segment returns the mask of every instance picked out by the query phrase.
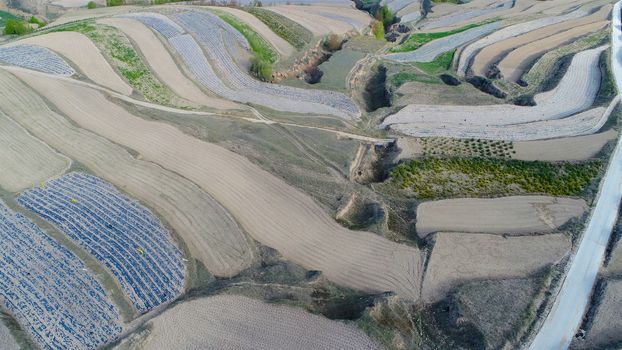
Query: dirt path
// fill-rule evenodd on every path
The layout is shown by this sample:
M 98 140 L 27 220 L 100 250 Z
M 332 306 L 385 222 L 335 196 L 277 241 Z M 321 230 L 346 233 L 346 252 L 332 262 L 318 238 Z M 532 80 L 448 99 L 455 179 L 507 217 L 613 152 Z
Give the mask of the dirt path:
M 58 79 L 45 79 L 24 74 L 19 74 L 23 79 L 79 125 L 140 153 L 143 158 L 154 162 L 191 180 L 209 193 L 229 211 L 246 232 L 262 243 L 280 251 L 284 257 L 309 269 L 322 271 L 327 278 L 337 283 L 353 288 L 368 291 L 394 291 L 403 297 L 417 299 L 423 258 L 419 250 L 413 247 L 392 242 L 373 233 L 348 230 L 339 225 L 306 195 L 242 157 L 218 146 L 197 140 L 164 123 L 148 121 L 134 116 L 111 102 L 99 92 L 75 86 Z

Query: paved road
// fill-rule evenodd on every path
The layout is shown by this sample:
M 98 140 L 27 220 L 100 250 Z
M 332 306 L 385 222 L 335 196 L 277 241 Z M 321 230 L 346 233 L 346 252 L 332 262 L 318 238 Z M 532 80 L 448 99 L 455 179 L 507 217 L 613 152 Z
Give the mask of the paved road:
M 607 243 L 616 220 L 622 193 L 622 163 L 621 138 L 617 145 L 602 183 L 597 202 L 582 240 L 551 311 L 529 349 L 534 350 L 564 349 L 568 348 L 580 324 L 589 301 L 596 278 L 604 257 Z M 621 1 L 615 5 L 613 10 L 612 51 L 612 65 L 618 91 L 622 91 L 622 37 L 620 17 Z

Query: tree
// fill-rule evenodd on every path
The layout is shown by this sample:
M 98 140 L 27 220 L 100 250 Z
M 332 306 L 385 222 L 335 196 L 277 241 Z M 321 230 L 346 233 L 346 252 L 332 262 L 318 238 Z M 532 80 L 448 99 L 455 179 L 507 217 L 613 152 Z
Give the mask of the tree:
M 384 30 L 384 26 L 383 22 L 379 21 L 375 21 L 373 27 L 373 33 L 375 37 L 375 38 L 380 40 L 384 39 L 384 34 L 385 34 Z
M 94 1 L 89 1 L 87 4 L 87 8 L 90 9 L 94 9 L 98 6 L 97 5 Z
M 251 67 L 250 69 L 253 74 L 263 80 L 268 81 L 272 80 L 272 66 L 271 64 L 260 59 L 256 57 L 251 57 Z
M 25 21 L 21 19 L 9 19 L 6 23 L 4 29 L 4 35 L 22 35 L 30 33 L 33 31 L 32 27 Z

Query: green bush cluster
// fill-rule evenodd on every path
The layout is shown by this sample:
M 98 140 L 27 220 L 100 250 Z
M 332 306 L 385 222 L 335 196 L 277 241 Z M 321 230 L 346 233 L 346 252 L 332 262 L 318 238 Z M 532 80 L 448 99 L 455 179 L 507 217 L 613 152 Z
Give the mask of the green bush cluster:
M 124 5 L 125 4 L 125 0 L 106 0 L 106 5 L 109 7 L 113 6 L 117 6 Z
M 270 81 L 272 78 L 272 65 L 260 59 L 256 56 L 251 58 L 251 66 L 250 70 L 252 74 L 266 81 Z
M 27 34 L 33 32 L 33 28 L 27 22 L 22 19 L 7 19 L 3 32 L 6 35 L 22 35 Z
M 473 158 L 429 158 L 421 160 L 415 160 L 398 165 L 392 172 L 392 182 L 401 188 L 410 190 L 418 198 L 425 199 L 470 196 L 508 195 L 531 193 L 572 196 L 581 194 L 598 175 L 602 167 L 602 161 L 590 161 L 582 163 L 550 163 L 546 162 Z
M 87 4 L 87 8 L 89 9 L 93 9 L 97 8 L 97 4 L 93 1 L 89 1 Z
M 389 51 L 394 53 L 399 52 L 406 52 L 413 51 L 417 49 L 427 43 L 434 40 L 462 32 L 485 24 L 491 23 L 493 21 L 485 21 L 483 22 L 470 24 L 453 30 L 444 32 L 426 33 L 414 33 L 409 36 L 405 42 L 401 44 L 390 49 Z
M 311 32 L 297 23 L 286 17 L 265 9 L 257 7 L 250 7 L 245 9 L 265 24 L 273 31 L 297 49 L 301 49 L 306 45 L 312 41 L 313 37 Z
M 41 20 L 34 16 L 31 16 L 28 21 L 28 23 L 33 24 L 37 24 L 38 28 L 40 28 L 44 27 L 47 23 Z

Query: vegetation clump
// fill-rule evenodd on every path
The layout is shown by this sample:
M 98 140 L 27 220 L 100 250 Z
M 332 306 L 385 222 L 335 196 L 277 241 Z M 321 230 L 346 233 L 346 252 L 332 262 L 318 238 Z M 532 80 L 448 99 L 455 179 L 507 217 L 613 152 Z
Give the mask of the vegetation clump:
M 34 16 L 31 16 L 28 21 L 29 24 L 36 24 L 38 28 L 40 28 L 44 27 L 47 23 Z
M 89 9 L 93 9 L 97 8 L 97 4 L 93 1 L 89 1 L 87 4 L 87 8 Z
M 120 6 L 125 4 L 125 1 L 123 0 L 106 0 L 106 4 L 108 7 L 115 6 Z
M 31 33 L 34 29 L 27 22 L 22 19 L 7 19 L 3 32 L 6 35 L 23 35 Z
M 574 196 L 582 194 L 598 175 L 602 167 L 602 161 L 590 161 L 582 163 L 550 163 L 539 161 L 528 161 L 473 158 L 448 158 L 442 159 L 428 158 L 421 160 L 415 160 L 398 165 L 392 172 L 392 180 L 398 187 L 409 190 L 417 197 L 423 199 L 470 196 L 475 197 L 498 195 L 513 195 L 529 193 L 537 193 L 561 196 Z

